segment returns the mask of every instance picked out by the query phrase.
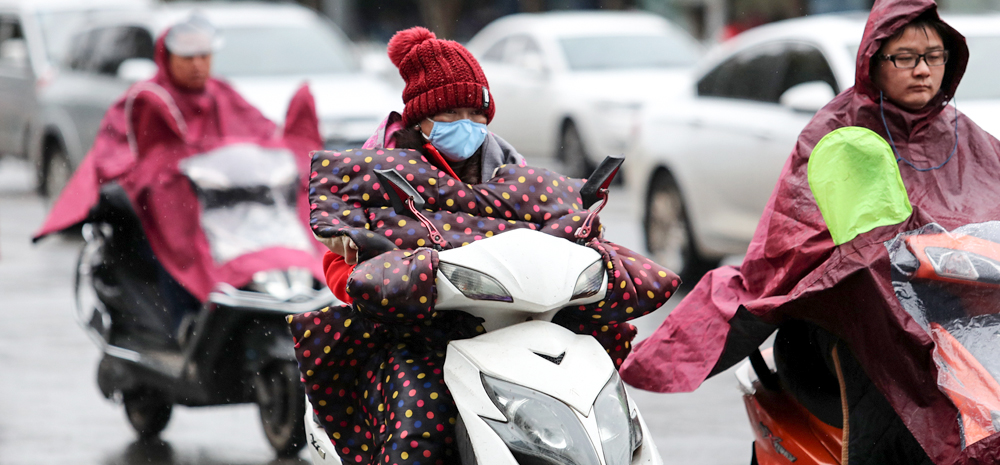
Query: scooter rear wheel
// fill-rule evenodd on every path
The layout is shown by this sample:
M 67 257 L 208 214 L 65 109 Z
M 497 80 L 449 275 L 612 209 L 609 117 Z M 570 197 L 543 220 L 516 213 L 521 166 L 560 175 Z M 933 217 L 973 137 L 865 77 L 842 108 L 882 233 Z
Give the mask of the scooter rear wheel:
M 123 401 L 127 418 L 135 431 L 139 434 L 140 438 L 151 438 L 156 436 L 168 425 L 172 411 L 172 405 L 163 394 L 151 388 L 141 387 L 123 393 Z
M 265 367 L 255 379 L 255 391 L 264 432 L 279 457 L 294 457 L 306 443 L 305 425 L 303 420 L 305 411 L 304 391 L 297 365 L 293 361 L 275 363 Z

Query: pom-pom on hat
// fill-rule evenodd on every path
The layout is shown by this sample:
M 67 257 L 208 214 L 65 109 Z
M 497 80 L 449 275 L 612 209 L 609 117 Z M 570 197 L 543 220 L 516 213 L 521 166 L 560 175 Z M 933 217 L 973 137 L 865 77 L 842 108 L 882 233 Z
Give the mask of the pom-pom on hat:
M 413 27 L 396 33 L 388 43 L 388 57 L 398 69 L 406 84 L 402 96 L 405 106 L 402 117 L 405 126 L 415 125 L 424 119 L 453 108 L 473 108 L 482 109 L 489 123 L 493 118 L 495 107 L 486 77 L 477 61 L 470 52 L 457 42 L 437 39 L 434 33 L 422 27 Z

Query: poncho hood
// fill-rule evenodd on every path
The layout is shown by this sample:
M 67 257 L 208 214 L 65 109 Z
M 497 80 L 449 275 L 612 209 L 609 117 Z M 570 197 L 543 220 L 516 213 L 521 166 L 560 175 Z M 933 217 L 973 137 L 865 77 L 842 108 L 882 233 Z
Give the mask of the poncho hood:
M 625 381 L 637 387 L 664 393 L 695 390 L 705 379 L 734 365 L 755 350 L 784 321 L 794 319 L 810 321 L 843 339 L 935 464 L 985 460 L 993 437 L 962 450 L 956 409 L 934 382 L 938 374 L 930 355 L 934 345 L 929 335 L 903 310 L 893 291 L 885 242 L 899 234 L 935 223 L 947 230 L 1000 218 L 1000 208 L 995 200 L 1000 194 L 1000 143 L 947 102 L 953 97 L 969 59 L 964 37 L 949 27 L 944 40 L 951 53 L 941 93 L 923 110 L 910 113 L 885 100 L 880 108 L 879 93 L 870 78 L 870 61 L 885 39 L 925 12 L 936 12 L 936 4 L 929 0 L 876 0 L 858 52 L 856 86 L 844 91 L 817 113 L 799 136 L 762 216 L 743 262 L 739 267 L 723 267 L 706 274 L 650 338 L 640 342 L 620 370 Z M 850 126 L 865 128 L 885 140 L 897 163 L 898 174 L 913 212 L 901 222 L 864 229 L 849 242 L 836 245 L 810 188 L 809 161 L 818 142 L 833 131 Z
M 880 0 L 875 3 L 869 16 L 858 52 L 856 67 L 855 91 L 876 102 L 879 97 L 879 90 L 871 79 L 871 70 L 872 60 L 885 40 L 918 17 L 928 12 L 939 19 L 936 4 L 931 0 Z M 946 25 L 946 35 L 942 38 L 950 54 L 944 79 L 939 96 L 925 108 L 929 115 L 939 112 L 943 104 L 953 98 L 968 64 L 969 53 L 964 36 L 951 27 Z
M 36 241 L 47 235 L 67 228 L 83 221 L 97 200 L 100 186 L 123 175 L 133 169 L 136 163 L 134 132 L 131 137 L 125 108 L 141 93 L 146 91 L 158 94 L 161 98 L 172 102 L 174 114 L 170 120 L 178 122 L 183 140 L 197 142 L 207 138 L 217 139 L 223 137 L 270 137 L 276 133 L 276 126 L 246 101 L 228 84 L 212 77 L 201 91 L 189 91 L 175 85 L 169 75 L 169 55 L 165 45 L 166 31 L 156 40 L 153 58 L 159 68 L 153 78 L 135 84 L 109 108 L 102 121 L 96 138 L 91 148 L 58 198 L 40 230 L 35 235 Z

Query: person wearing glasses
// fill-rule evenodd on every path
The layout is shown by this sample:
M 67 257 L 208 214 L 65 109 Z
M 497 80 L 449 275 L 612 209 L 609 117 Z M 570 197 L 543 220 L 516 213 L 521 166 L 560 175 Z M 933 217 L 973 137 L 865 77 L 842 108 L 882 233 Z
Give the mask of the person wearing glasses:
M 898 235 L 936 223 L 947 230 L 1000 219 L 1000 143 L 955 107 L 954 97 L 970 56 L 964 37 L 940 19 L 934 0 L 875 0 L 856 58 L 856 83 L 820 110 L 802 131 L 781 174 L 741 265 L 717 268 L 704 276 L 651 336 L 638 344 L 621 368 L 622 379 L 636 387 L 657 392 L 687 392 L 748 357 L 777 329 L 773 350 L 783 388 L 796 391 L 781 370 L 796 358 L 817 373 L 803 384 L 823 387 L 833 403 L 831 425 L 845 429 L 841 464 L 952 463 L 960 457 L 990 449 L 964 443 L 957 408 L 937 384 L 932 340 L 922 325 L 905 311 L 894 291 L 885 243 Z M 851 221 L 846 229 L 824 209 L 830 199 L 814 188 L 823 177 L 851 187 L 854 201 L 836 204 Z M 830 140 L 839 139 L 840 172 L 811 161 Z M 856 182 L 877 165 L 885 175 L 870 182 Z
M 947 35 L 947 26 L 938 19 L 925 15 L 897 31 L 885 41 L 873 58 L 872 69 L 872 80 L 880 91 L 881 98 L 887 100 L 904 111 L 911 112 L 921 112 L 939 93 L 944 80 L 949 53 L 945 46 L 944 39 Z

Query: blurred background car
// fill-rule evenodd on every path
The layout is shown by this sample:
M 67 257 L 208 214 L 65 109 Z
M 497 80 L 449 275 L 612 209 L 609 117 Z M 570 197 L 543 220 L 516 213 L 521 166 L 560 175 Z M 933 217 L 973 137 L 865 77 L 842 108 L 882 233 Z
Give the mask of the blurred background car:
M 691 68 L 700 54 L 700 46 L 690 35 L 660 16 L 639 12 L 590 11 L 510 15 L 492 22 L 470 40 L 467 46 L 481 63 L 500 108 L 491 124 L 491 130 L 507 140 L 529 159 L 557 157 L 565 166 L 565 175 L 585 177 L 605 156 L 624 152 L 644 105 L 682 92 L 689 84 Z
M 643 225 L 647 247 L 655 260 L 691 280 L 719 263 L 722 256 L 744 254 L 779 174 L 799 134 L 818 109 L 854 82 L 855 56 L 866 18 L 860 15 L 821 15 L 775 23 L 747 31 L 713 48 L 699 65 L 686 96 L 648 110 L 638 142 L 629 155 L 628 183 L 636 199 L 644 202 Z
M 92 16 L 87 26 L 73 37 L 62 70 L 55 74 L 43 92 L 32 141 L 39 189 L 43 194 L 56 195 L 90 148 L 106 110 L 134 82 L 151 77 L 157 70 L 152 56 L 155 40 L 167 28 L 197 10 L 217 26 L 224 45 L 213 57 L 212 74 L 228 81 L 247 100 L 271 120 L 281 125 L 292 94 L 301 84 L 308 82 L 316 101 L 321 133 L 330 149 L 361 146 L 390 111 L 400 106 L 399 93 L 382 79 L 362 70 L 355 56 L 352 44 L 337 27 L 311 10 L 295 4 L 238 3 L 168 3 L 130 12 L 110 12 Z
M 150 2 L 142 0 L 94 0 L 83 2 L 76 0 L 0 0 L 0 155 L 10 155 L 24 158 L 28 153 L 31 117 L 38 105 L 38 92 L 49 83 L 64 54 L 69 41 L 69 35 L 85 21 L 89 15 L 97 11 L 138 8 Z
M 799 134 L 815 113 L 840 92 L 854 85 L 857 50 L 866 20 L 865 14 L 832 14 L 787 20 L 755 28 L 713 48 L 698 66 L 686 96 L 648 108 L 640 126 L 642 135 L 629 154 L 628 184 L 635 199 L 643 200 L 642 218 L 646 246 L 658 262 L 694 280 L 725 257 L 745 253 L 764 208 Z M 958 108 L 991 133 L 1000 135 L 1000 88 L 994 85 L 1000 44 L 1000 14 L 953 16 L 944 19 L 967 36 L 972 57 L 956 97 Z

